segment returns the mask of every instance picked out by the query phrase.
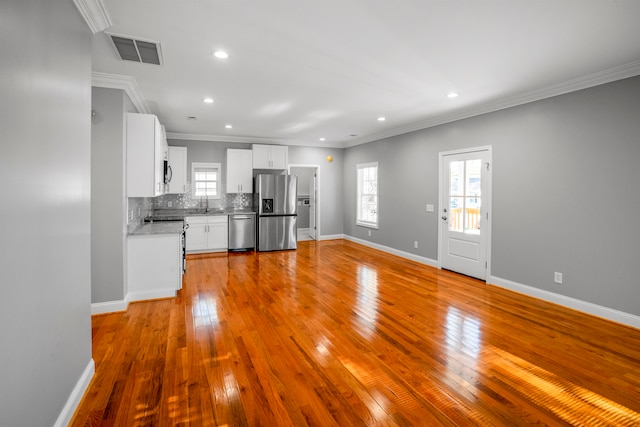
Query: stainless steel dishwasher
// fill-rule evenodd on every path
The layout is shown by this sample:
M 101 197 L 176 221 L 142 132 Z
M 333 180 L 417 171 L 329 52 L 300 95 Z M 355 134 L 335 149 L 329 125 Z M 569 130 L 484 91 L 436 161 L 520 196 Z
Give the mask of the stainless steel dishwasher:
M 255 248 L 255 214 L 230 214 L 228 217 L 228 249 L 236 251 L 243 250 L 250 250 Z

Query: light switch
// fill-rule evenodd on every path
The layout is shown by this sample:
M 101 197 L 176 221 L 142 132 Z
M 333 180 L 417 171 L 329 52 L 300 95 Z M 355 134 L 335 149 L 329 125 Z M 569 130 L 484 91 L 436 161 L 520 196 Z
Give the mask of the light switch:
M 427 204 L 426 207 L 426 211 L 429 212 L 434 212 L 434 205 L 432 204 Z

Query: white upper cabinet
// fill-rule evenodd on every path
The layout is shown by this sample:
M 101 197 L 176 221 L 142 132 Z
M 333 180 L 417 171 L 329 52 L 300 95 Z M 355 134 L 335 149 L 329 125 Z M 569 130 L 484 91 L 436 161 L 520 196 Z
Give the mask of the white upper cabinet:
M 153 197 L 163 194 L 165 190 L 164 179 L 164 162 L 167 156 L 166 141 L 162 127 L 156 116 L 151 114 L 128 113 L 127 118 L 127 197 Z
M 169 170 L 170 180 L 168 186 L 168 194 L 182 194 L 186 192 L 187 176 L 187 147 L 176 147 L 172 146 L 168 147 L 169 159 Z
M 168 160 L 168 155 L 169 157 L 168 150 L 169 152 L 168 142 L 166 137 L 166 133 L 165 126 L 161 124 L 161 140 L 162 146 L 163 160 Z
M 226 180 L 226 193 L 253 193 L 253 157 L 252 150 L 236 149 L 227 149 Z
M 272 145 L 253 145 L 253 169 L 266 169 L 283 170 L 288 168 L 288 146 Z

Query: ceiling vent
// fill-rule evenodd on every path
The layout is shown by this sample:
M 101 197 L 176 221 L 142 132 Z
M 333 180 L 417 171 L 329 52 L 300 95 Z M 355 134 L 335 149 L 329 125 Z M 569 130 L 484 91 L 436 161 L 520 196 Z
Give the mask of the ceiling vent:
M 162 55 L 160 43 L 155 41 L 147 40 L 135 39 L 129 36 L 113 34 L 107 34 L 120 58 L 123 60 L 160 65 L 162 64 Z

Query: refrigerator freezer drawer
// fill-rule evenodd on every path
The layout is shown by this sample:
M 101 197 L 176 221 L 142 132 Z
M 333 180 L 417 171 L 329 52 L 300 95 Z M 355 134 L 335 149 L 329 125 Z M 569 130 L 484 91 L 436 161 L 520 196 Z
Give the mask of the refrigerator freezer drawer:
M 269 216 L 267 217 L 259 217 L 258 228 L 258 251 L 269 251 L 291 249 L 297 249 L 297 216 Z

